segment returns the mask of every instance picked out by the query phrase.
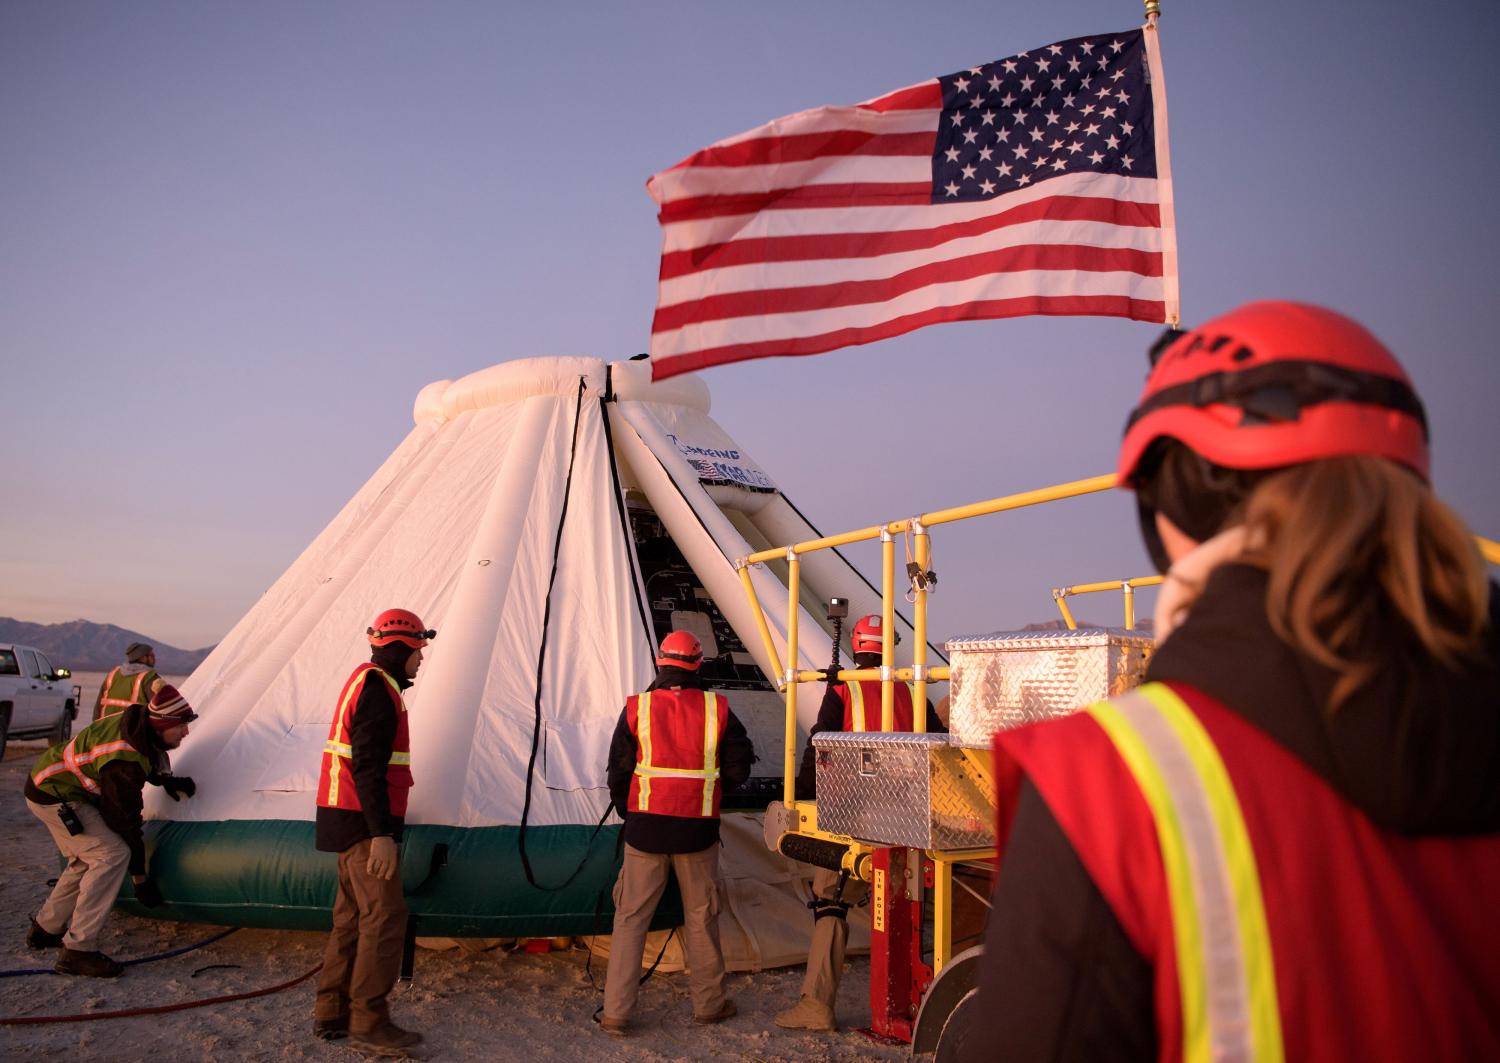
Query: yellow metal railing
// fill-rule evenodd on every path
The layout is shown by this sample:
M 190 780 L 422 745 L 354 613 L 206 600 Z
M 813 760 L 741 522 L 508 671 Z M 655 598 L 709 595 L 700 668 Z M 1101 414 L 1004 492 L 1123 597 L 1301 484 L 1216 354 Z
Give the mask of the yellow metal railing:
M 800 555 L 878 538 L 882 549 L 882 655 L 879 669 L 840 670 L 838 680 L 878 679 L 882 682 L 881 729 L 893 730 L 894 682 L 909 681 L 913 684 L 914 727 L 920 733 L 926 730 L 927 683 L 948 679 L 947 667 L 927 665 L 927 587 L 919 580 L 913 586 L 914 639 L 913 664 L 909 670 L 894 668 L 895 539 L 899 534 L 912 536 L 914 559 L 923 572 L 929 567 L 931 554 L 929 527 L 1108 490 L 1115 486 L 1116 476 L 1106 475 L 1016 494 L 751 554 L 735 562 L 768 657 L 776 671 L 778 686 L 784 689 L 787 709 L 784 760 L 784 802 L 794 808 L 797 689 L 800 683 L 825 680 L 825 671 L 797 670 L 800 578 Z M 788 609 L 786 624 L 787 664 L 783 666 L 750 576 L 749 566 L 779 559 L 787 561 Z
M 1124 627 L 1132 630 L 1135 626 L 1134 591 L 1138 588 L 1160 585 L 1165 577 L 1159 575 L 1123 580 L 1104 581 L 1054 589 L 1052 594 L 1068 630 L 1076 630 L 1077 624 L 1065 600 L 1070 596 L 1114 590 L 1123 590 L 1124 604 Z
M 929 527 L 1106 491 L 1116 486 L 1116 476 L 1109 474 L 1010 495 L 754 553 L 734 562 L 779 688 L 785 691 L 784 801 L 793 809 L 797 734 L 797 695 L 799 684 L 826 680 L 825 670 L 797 670 L 800 603 L 800 557 L 811 552 L 879 539 L 882 550 L 882 647 L 880 668 L 839 670 L 835 675 L 839 681 L 878 680 L 882 683 L 881 727 L 885 732 L 893 729 L 894 682 L 913 683 L 914 727 L 918 733 L 926 732 L 926 684 L 949 679 L 948 667 L 927 665 L 927 589 L 924 581 L 912 581 L 914 643 L 912 668 L 894 668 L 895 542 L 898 535 L 911 535 L 913 559 L 922 572 L 929 570 L 931 556 Z M 787 561 L 786 662 L 784 666 L 751 579 L 750 566 L 776 560 Z M 1162 583 L 1159 576 L 1076 585 L 1054 590 L 1053 597 L 1070 630 L 1077 626 L 1065 600 L 1070 596 L 1117 589 L 1125 594 L 1125 627 L 1134 628 L 1134 590 Z M 1500 542 L 1476 536 L 1483 557 L 1491 564 L 1500 565 Z

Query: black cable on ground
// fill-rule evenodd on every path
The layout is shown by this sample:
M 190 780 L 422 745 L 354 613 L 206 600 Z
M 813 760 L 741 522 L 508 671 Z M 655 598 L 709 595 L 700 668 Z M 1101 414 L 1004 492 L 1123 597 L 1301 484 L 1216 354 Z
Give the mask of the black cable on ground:
M 121 961 L 123 966 L 128 967 L 175 957 L 216 942 L 236 932 L 240 928 L 229 928 L 202 941 L 165 952 L 125 961 Z M 7 971 L 0 971 L 0 978 L 50 974 L 58 973 L 51 968 L 40 968 L 36 969 L 22 969 Z
M 321 959 L 318 964 L 295 978 L 277 985 L 257 990 L 171 1004 L 83 1014 L 18 1017 L 0 1017 L 0 1026 L 65 1023 L 100 1020 L 168 1013 L 221 1003 L 226 1003 L 269 995 L 288 989 L 310 978 L 322 968 Z

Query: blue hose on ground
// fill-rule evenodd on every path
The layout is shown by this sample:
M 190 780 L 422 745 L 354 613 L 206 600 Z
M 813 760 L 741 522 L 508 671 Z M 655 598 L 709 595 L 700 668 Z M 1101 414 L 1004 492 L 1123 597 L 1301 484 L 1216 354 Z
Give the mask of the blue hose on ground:
M 158 954 L 122 961 L 122 965 L 127 967 L 172 958 L 203 947 L 218 941 L 236 932 L 238 928 L 229 928 L 202 941 Z M 0 972 L 0 978 L 50 974 L 57 973 L 51 968 L 39 968 L 37 969 L 20 969 Z

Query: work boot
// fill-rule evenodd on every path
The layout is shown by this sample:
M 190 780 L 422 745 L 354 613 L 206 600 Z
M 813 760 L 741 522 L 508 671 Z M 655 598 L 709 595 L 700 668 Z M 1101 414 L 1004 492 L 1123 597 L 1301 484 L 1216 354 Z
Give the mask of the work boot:
M 615 1036 L 628 1036 L 630 1029 L 629 1019 L 617 1019 L 606 1016 L 602 1016 L 600 1020 L 601 1029 L 606 1033 Z
M 123 965 L 98 951 L 81 951 L 64 948 L 54 967 L 55 973 L 88 977 L 111 978 L 120 976 L 124 970 Z
M 777 1026 L 788 1029 L 801 1029 L 830 1032 L 836 1030 L 833 1009 L 822 1002 L 803 995 L 797 1005 L 776 1015 L 775 1022 Z
M 45 931 L 33 917 L 26 936 L 26 943 L 29 948 L 38 950 L 63 947 L 63 933 L 61 932 L 55 934 Z
M 313 1033 L 316 1039 L 331 1041 L 346 1038 L 349 1034 L 349 1024 L 348 1017 L 331 1019 L 315 1019 L 313 1027 Z
M 407 1058 L 413 1055 L 412 1050 L 424 1040 L 420 1033 L 403 1029 L 393 1023 L 388 1022 L 365 1033 L 351 1033 L 348 1046 L 369 1055 L 396 1058 Z
M 693 1015 L 693 1023 L 701 1025 L 710 1025 L 722 1022 L 737 1015 L 737 1008 L 734 1000 L 726 999 L 718 1011 L 709 1015 Z

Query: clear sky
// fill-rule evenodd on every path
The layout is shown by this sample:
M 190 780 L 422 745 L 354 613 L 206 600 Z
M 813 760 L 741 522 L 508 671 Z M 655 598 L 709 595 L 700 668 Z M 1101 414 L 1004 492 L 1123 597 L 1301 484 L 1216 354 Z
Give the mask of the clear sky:
M 644 179 L 707 144 L 808 106 L 849 103 L 1060 39 L 1139 26 L 1142 6 L 1132 0 L 924 5 L 878 2 L 637 3 L 135 2 L 0 2 L 0 449 L 0 616 L 113 622 L 184 647 L 220 639 L 407 433 L 418 388 L 508 359 L 560 353 L 625 358 L 647 347 L 660 238 Z M 1430 409 L 1438 489 L 1479 532 L 1500 537 L 1500 372 L 1496 361 L 1500 146 L 1493 104 L 1500 7 L 1493 3 L 1164 3 L 1162 34 L 1187 323 L 1255 297 L 1323 302 L 1363 320 L 1404 359 Z M 1108 319 L 1026 319 L 939 326 L 880 344 L 706 371 L 717 418 L 825 533 L 1112 470 L 1122 420 L 1139 390 L 1155 326 Z M 1115 495 L 938 531 L 933 628 L 940 637 L 1052 617 L 1051 586 L 1147 573 L 1128 499 Z M 1082 604 L 1082 616 L 1118 623 L 1118 599 Z M 875 572 L 876 548 L 854 558 Z

